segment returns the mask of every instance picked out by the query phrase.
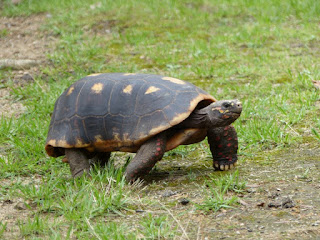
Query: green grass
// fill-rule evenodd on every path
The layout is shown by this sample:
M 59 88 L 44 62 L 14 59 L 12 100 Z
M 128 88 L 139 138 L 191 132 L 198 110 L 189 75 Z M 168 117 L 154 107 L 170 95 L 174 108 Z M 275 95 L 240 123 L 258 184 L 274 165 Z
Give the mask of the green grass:
M 5 232 L 7 224 L 8 223 L 3 222 L 5 223 L 1 222 L 0 223 L 0 237 L 2 237 L 4 232 Z
M 122 177 L 123 167 L 110 167 L 102 171 L 96 169 L 92 175 L 92 179 L 84 178 L 74 181 L 70 177 L 68 166 L 57 159 L 49 158 L 43 150 L 49 123 L 55 100 L 69 85 L 85 75 L 97 72 L 133 72 L 162 74 L 187 80 L 201 87 L 219 99 L 239 98 L 243 103 L 243 114 L 235 123 L 239 138 L 240 163 L 262 156 L 261 162 L 268 160 L 268 151 L 296 148 L 307 139 L 315 142 L 319 141 L 318 107 L 314 104 L 319 98 L 319 91 L 313 87 L 312 80 L 320 79 L 319 62 L 320 50 L 319 19 L 320 6 L 316 0 L 290 0 L 276 1 L 230 0 L 226 1 L 208 0 L 180 1 L 168 0 L 160 1 L 56 0 L 24 0 L 21 4 L 12 5 L 10 0 L 0 2 L 0 16 L 16 17 L 21 16 L 47 15 L 41 26 L 40 33 L 56 38 L 57 42 L 47 57 L 50 64 L 42 65 L 32 82 L 19 87 L 14 82 L 14 72 L 10 70 L 0 70 L 0 87 L 10 89 L 14 101 L 22 102 L 27 110 L 19 118 L 2 116 L 0 120 L 0 182 L 5 181 L 0 188 L 0 200 L 21 198 L 29 207 L 30 215 L 16 222 L 19 236 L 29 239 L 44 238 L 56 239 L 91 238 L 134 239 L 138 236 L 147 239 L 171 238 L 185 236 L 179 223 L 185 214 L 175 210 L 176 202 L 163 200 L 165 207 L 170 209 L 179 220 L 175 220 L 164 208 L 157 206 L 157 200 L 147 194 L 154 188 L 165 188 L 169 185 L 165 180 L 145 186 L 128 186 Z M 202 188 L 193 190 L 200 194 L 201 202 L 197 205 L 191 202 L 186 210 L 212 213 L 222 208 L 235 207 L 238 192 L 243 191 L 245 183 L 238 179 L 241 173 L 234 172 L 230 175 L 201 176 L 205 183 Z M 207 158 L 210 154 L 205 144 L 182 147 L 166 154 L 166 158 L 188 161 Z M 197 173 L 189 173 L 186 189 L 199 179 Z M 4 222 L 0 223 L 0 235 L 9 234 L 8 225 Z M 10 28 L 0 29 L 0 39 L 10 36 Z M 140 216 L 135 213 L 136 209 L 145 209 L 148 213 Z M 117 156 L 113 160 L 125 159 L 123 155 Z M 193 237 L 195 232 L 187 232 Z
M 142 229 L 141 231 L 146 239 L 157 239 L 162 238 L 166 239 L 174 237 L 174 236 L 176 234 L 175 230 L 177 230 L 171 226 L 173 226 L 172 220 L 167 218 L 169 218 L 169 217 L 165 215 L 159 216 L 153 216 L 152 214 L 148 214 L 143 220 L 141 220 L 140 225 Z
M 204 186 L 207 193 L 202 204 L 196 204 L 197 209 L 208 211 L 212 211 L 216 212 L 222 208 L 231 208 L 238 203 L 239 199 L 236 195 L 231 194 L 233 195 L 227 194 L 232 192 L 236 193 L 240 193 L 244 191 L 246 186 L 246 182 L 239 180 L 239 172 L 235 171 L 234 173 L 230 174 L 226 174 L 219 176 L 212 177 L 206 181 Z

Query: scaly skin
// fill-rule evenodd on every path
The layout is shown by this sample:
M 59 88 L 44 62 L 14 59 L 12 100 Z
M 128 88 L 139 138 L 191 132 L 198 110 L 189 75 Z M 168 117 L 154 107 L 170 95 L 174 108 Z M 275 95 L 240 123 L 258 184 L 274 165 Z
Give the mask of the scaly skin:
M 78 150 L 83 151 L 87 159 L 89 159 L 90 165 L 96 164 L 100 166 L 100 167 L 104 167 L 108 162 L 111 156 L 111 152 L 106 152 L 90 153 L 89 152 L 85 150 Z M 62 162 L 67 163 L 69 163 L 69 161 L 67 157 L 65 156 L 62 160 Z
M 127 167 L 125 172 L 127 181 L 132 183 L 140 177 L 145 175 L 149 173 L 150 171 L 158 161 L 162 159 L 166 149 L 166 133 L 160 133 L 143 144 Z
M 235 165 L 237 161 L 238 140 L 236 131 L 233 126 L 230 125 L 225 127 L 215 128 L 208 130 L 208 142 L 210 146 L 210 150 L 211 150 L 214 162 L 213 163 L 213 167 L 217 170 L 225 170 L 232 169 Z
M 85 172 L 89 172 L 90 168 L 90 163 L 85 151 L 81 149 L 65 149 L 65 152 L 66 158 L 69 164 L 71 173 L 74 178 L 76 177 L 80 177 Z

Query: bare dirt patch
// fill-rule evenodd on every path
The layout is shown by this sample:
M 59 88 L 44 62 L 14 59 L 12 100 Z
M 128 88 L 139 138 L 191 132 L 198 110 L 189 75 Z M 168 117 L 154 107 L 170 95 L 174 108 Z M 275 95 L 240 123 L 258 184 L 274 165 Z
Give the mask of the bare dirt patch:
M 9 90 L 5 88 L 1 89 L 0 90 L 0 109 L 1 115 L 8 116 L 8 117 L 11 116 L 17 117 L 26 110 L 22 103 L 18 102 L 14 102 Z
M 27 219 L 30 214 L 30 213 L 26 208 L 22 202 L 16 203 L 19 201 L 17 198 L 16 202 L 9 200 L 3 201 L 0 205 L 0 222 L 6 223 L 6 229 L 8 230 L 3 237 L 7 237 L 5 236 L 9 237 L 4 239 L 19 239 L 19 227 L 17 224 L 17 220 L 23 221 L 23 220 Z
M 8 191 L 8 194 L 2 197 L 4 200 L 0 202 L 0 223 L 6 223 L 6 231 L 4 232 L 3 239 L 21 239 L 20 230 L 19 225 L 22 225 L 29 218 L 33 215 L 32 207 L 34 204 L 19 197 L 12 197 L 9 193 L 11 188 L 16 184 L 14 181 L 5 179 L 0 180 L 0 184 L 3 188 L 3 190 Z M 35 184 L 39 183 L 41 179 L 37 175 L 32 177 L 27 177 L 19 178 L 20 184 Z M 1 191 L 0 196 L 1 198 Z
M 21 70 L 17 71 L 12 70 L 10 75 L 8 71 L 0 81 L 0 86 L 11 80 L 13 80 L 15 84 L 19 85 L 33 81 L 33 76 L 38 73 L 39 64 L 46 64 L 46 55 L 51 51 L 52 51 L 55 40 L 52 36 L 46 35 L 44 31 L 41 31 L 41 26 L 46 20 L 46 15 L 36 15 L 28 17 L 13 17 L 15 18 L 3 17 L 0 18 L 0 62 L 11 62 L 8 66 L 8 70 L 13 68 L 11 63 L 23 63 L 17 67 Z M 10 89 L 6 88 L 2 88 L 0 91 L 0 115 L 9 116 L 18 116 L 25 111 L 23 104 L 14 100 L 10 93 Z M 32 64 L 24 64 L 25 60 L 34 62 Z M 6 67 L 1 64 L 3 69 Z
M 15 18 L 1 17 L 0 20 L 0 32 L 2 32 L 2 36 L 0 39 L 0 59 L 25 59 L 44 60 L 46 59 L 46 55 L 49 51 L 52 44 L 55 39 L 44 34 L 40 29 L 42 25 L 46 20 L 46 16 L 42 15 L 35 15 L 28 17 L 13 17 Z

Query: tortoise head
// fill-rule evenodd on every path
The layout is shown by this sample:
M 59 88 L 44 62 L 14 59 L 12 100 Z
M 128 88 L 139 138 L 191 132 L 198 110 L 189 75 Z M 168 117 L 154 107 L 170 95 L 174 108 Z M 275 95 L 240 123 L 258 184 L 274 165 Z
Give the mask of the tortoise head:
M 237 100 L 223 100 L 215 102 L 206 107 L 207 113 L 210 120 L 210 126 L 208 127 L 221 127 L 229 125 L 237 119 L 240 115 L 242 111 L 242 105 L 240 101 L 236 99 Z

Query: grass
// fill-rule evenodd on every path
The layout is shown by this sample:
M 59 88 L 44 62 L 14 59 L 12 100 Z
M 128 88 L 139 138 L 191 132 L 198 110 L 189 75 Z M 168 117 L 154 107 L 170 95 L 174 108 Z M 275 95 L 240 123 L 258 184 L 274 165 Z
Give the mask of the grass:
M 205 181 L 205 184 L 207 195 L 206 195 L 202 204 L 197 204 L 197 209 L 208 211 L 212 210 L 212 211 L 216 212 L 222 208 L 231 208 L 239 202 L 239 198 L 235 195 L 228 196 L 228 193 L 232 192 L 236 193 L 240 193 L 244 191 L 246 186 L 246 182 L 240 181 L 239 178 L 239 172 L 235 171 L 234 173 L 221 176 L 217 177 L 211 177 L 209 180 Z
M 4 223 L 0 222 L 0 237 L 2 237 L 4 232 L 6 231 L 6 229 L 7 223 Z
M 50 64 L 42 65 L 31 83 L 18 87 L 14 81 L 14 70 L 0 70 L 1 86 L 10 90 L 14 101 L 22 102 L 28 110 L 17 118 L 3 115 L 0 120 L 0 183 L 0 200 L 21 199 L 29 206 L 29 216 L 14 223 L 18 226 L 17 235 L 29 239 L 43 238 L 58 239 L 86 238 L 107 239 L 169 239 L 189 235 L 194 240 L 197 229 L 184 233 L 184 217 L 191 212 L 212 214 L 222 208 L 237 207 L 237 195 L 245 188 L 245 183 L 240 179 L 241 173 L 235 172 L 229 175 L 200 176 L 195 172 L 187 174 L 187 182 L 180 185 L 189 192 L 195 191 L 202 199 L 198 204 L 192 202 L 180 211 L 177 203 L 163 200 L 164 208 L 152 194 L 155 189 L 166 189 L 170 184 L 166 180 L 143 186 L 128 186 L 122 177 L 123 167 L 110 167 L 105 170 L 95 169 L 91 179 L 85 178 L 74 181 L 70 178 L 69 167 L 58 160 L 47 157 L 44 148 L 47 131 L 55 100 L 69 85 L 85 75 L 97 72 L 135 72 L 161 74 L 183 79 L 198 85 L 219 99 L 239 98 L 243 103 L 243 114 L 234 124 L 238 132 L 240 163 L 262 156 L 261 162 L 268 160 L 268 151 L 294 149 L 307 139 L 317 142 L 319 137 L 318 107 L 314 104 L 319 98 L 319 91 L 313 87 L 311 80 L 319 79 L 320 36 L 318 27 L 320 6 L 316 0 L 290 0 L 276 1 L 230 0 L 226 1 L 208 0 L 181 1 L 167 0 L 162 1 L 54 0 L 26 0 L 17 5 L 12 5 L 10 0 L 5 0 L 0 5 L 0 15 L 9 17 L 42 15 L 47 16 L 41 26 L 41 34 L 53 36 L 57 41 L 47 57 Z M 209 154 L 206 144 L 179 147 L 165 156 L 177 164 L 181 161 L 199 161 L 206 167 Z M 10 235 L 7 222 L 0 222 L 0 237 Z M 10 36 L 10 28 L 0 29 L 0 39 Z M 123 162 L 125 155 L 113 155 L 113 160 Z M 146 209 L 142 215 L 135 213 L 136 209 Z M 169 208 L 176 220 L 165 210 Z

